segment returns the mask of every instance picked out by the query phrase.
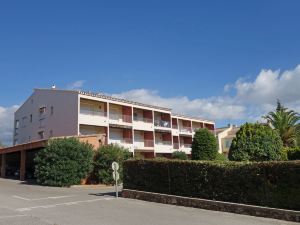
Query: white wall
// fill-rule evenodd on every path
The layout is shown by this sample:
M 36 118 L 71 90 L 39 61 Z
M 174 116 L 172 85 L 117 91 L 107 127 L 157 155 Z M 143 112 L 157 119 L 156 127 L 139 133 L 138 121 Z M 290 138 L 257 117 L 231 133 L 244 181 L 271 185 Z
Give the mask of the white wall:
M 50 131 L 52 131 L 53 136 L 56 137 L 61 136 L 78 135 L 78 94 L 74 91 L 69 91 L 45 89 L 36 89 L 34 92 L 26 101 L 15 113 L 15 121 L 18 120 L 20 121 L 20 127 L 17 132 L 19 134 L 14 136 L 14 139 L 18 139 L 16 144 L 26 143 L 32 141 L 40 140 L 38 132 L 40 131 L 44 131 L 44 138 L 50 138 Z M 40 118 L 40 113 L 39 111 L 40 107 L 46 107 L 46 111 L 44 116 Z M 27 116 L 27 120 L 26 125 L 22 127 L 22 118 Z M 51 114 L 51 107 L 53 107 L 53 114 Z M 30 122 L 30 115 L 32 115 L 32 122 Z M 40 127 L 41 124 L 44 127 Z

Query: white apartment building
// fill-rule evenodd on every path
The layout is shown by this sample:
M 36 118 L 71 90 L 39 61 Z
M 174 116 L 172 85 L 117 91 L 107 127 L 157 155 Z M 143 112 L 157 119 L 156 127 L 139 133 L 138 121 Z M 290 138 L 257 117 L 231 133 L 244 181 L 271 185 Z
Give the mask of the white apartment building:
M 14 136 L 13 144 L 16 145 L 53 137 L 99 134 L 105 134 L 106 138 L 106 144 L 116 143 L 127 148 L 132 152 L 141 154 L 146 157 L 161 156 L 170 156 L 174 150 L 180 150 L 190 154 L 193 135 L 195 130 L 201 128 L 205 128 L 214 131 L 215 125 L 213 121 L 205 120 L 197 118 L 174 114 L 167 108 L 139 103 L 109 96 L 101 94 L 71 90 L 61 90 L 53 88 L 51 89 L 35 89 L 33 93 L 15 113 Z

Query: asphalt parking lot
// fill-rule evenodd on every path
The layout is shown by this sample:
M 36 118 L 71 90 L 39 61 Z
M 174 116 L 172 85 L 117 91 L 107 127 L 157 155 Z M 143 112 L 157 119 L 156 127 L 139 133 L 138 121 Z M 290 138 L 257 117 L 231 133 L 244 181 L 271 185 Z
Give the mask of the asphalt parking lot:
M 248 216 L 183 207 L 174 206 L 129 199 L 120 198 L 116 199 L 112 194 L 113 189 L 105 187 L 82 187 L 60 188 L 46 187 L 24 184 L 19 181 L 6 179 L 0 179 L 0 225 L 122 225 L 170 225 L 168 224 L 177 225 L 221 225 L 272 225 L 279 225 L 297 224 L 294 223 L 264 218 L 260 218 Z

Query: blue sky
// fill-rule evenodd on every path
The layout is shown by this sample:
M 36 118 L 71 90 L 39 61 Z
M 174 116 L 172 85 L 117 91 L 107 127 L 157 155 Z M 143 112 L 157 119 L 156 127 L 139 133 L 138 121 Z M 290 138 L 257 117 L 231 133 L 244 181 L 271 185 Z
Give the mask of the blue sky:
M 278 97 L 283 99 L 286 104 L 296 109 L 300 107 L 296 83 L 300 85 L 300 70 L 297 66 L 300 62 L 300 16 L 299 12 L 300 2 L 296 0 L 223 1 L 71 1 L 1 1 L 0 6 L 0 75 L 1 79 L 0 100 L 0 132 L 9 136 L 12 111 L 27 98 L 35 87 L 49 87 L 54 83 L 60 88 L 77 88 L 85 90 L 99 91 L 149 103 L 160 104 L 173 107 L 175 111 L 214 119 L 220 127 L 229 122 L 238 123 L 255 120 L 272 107 Z M 256 91 L 262 89 L 266 92 Z

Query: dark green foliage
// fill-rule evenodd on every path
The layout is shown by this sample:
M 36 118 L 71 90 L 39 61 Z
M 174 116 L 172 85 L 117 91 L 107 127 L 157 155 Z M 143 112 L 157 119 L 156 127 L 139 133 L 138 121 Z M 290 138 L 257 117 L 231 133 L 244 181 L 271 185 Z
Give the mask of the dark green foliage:
M 300 160 L 300 147 L 295 147 L 293 148 L 288 148 L 287 151 L 287 156 L 288 160 Z
M 54 139 L 49 141 L 47 147 L 38 152 L 34 160 L 36 164 L 35 175 L 39 184 L 53 186 L 59 186 L 59 187 L 75 185 L 76 184 L 80 184 L 81 180 L 85 178 L 92 169 L 93 152 L 93 148 L 91 144 L 81 142 L 75 138 L 65 138 L 63 139 Z
M 197 130 L 194 136 L 192 144 L 192 150 L 191 152 L 193 161 L 194 160 L 213 160 L 216 158 L 217 152 L 217 141 L 214 135 L 207 129 L 201 129 Z
M 92 175 L 96 182 L 100 183 L 109 184 L 113 184 L 114 182 L 112 175 L 113 171 L 111 167 L 111 166 L 114 161 L 118 162 L 120 167 L 119 170 L 120 178 L 119 182 L 122 182 L 123 176 L 123 162 L 131 157 L 132 155 L 128 150 L 118 145 L 106 145 L 108 146 L 103 146 L 98 149 L 95 156 L 94 161 L 94 169 Z
M 223 155 L 225 154 L 217 153 L 215 160 L 216 161 L 228 161 L 228 160 L 227 156 Z
M 187 160 L 188 158 L 187 154 L 185 152 L 181 151 L 176 151 L 172 153 L 172 159 L 174 159 Z
M 277 132 L 268 126 L 260 124 L 252 124 L 246 123 L 245 125 L 241 126 L 240 130 L 237 132 L 236 136 L 233 140 L 229 152 L 229 160 L 236 161 L 262 161 L 277 160 L 281 160 L 281 153 L 283 146 L 282 140 Z
M 300 161 L 270 162 L 255 162 L 251 163 L 243 162 L 227 162 L 205 161 L 155 160 L 129 160 L 124 163 L 124 188 L 129 189 L 169 194 L 183 196 L 200 198 L 239 203 L 264 206 L 297 210 L 300 210 Z

